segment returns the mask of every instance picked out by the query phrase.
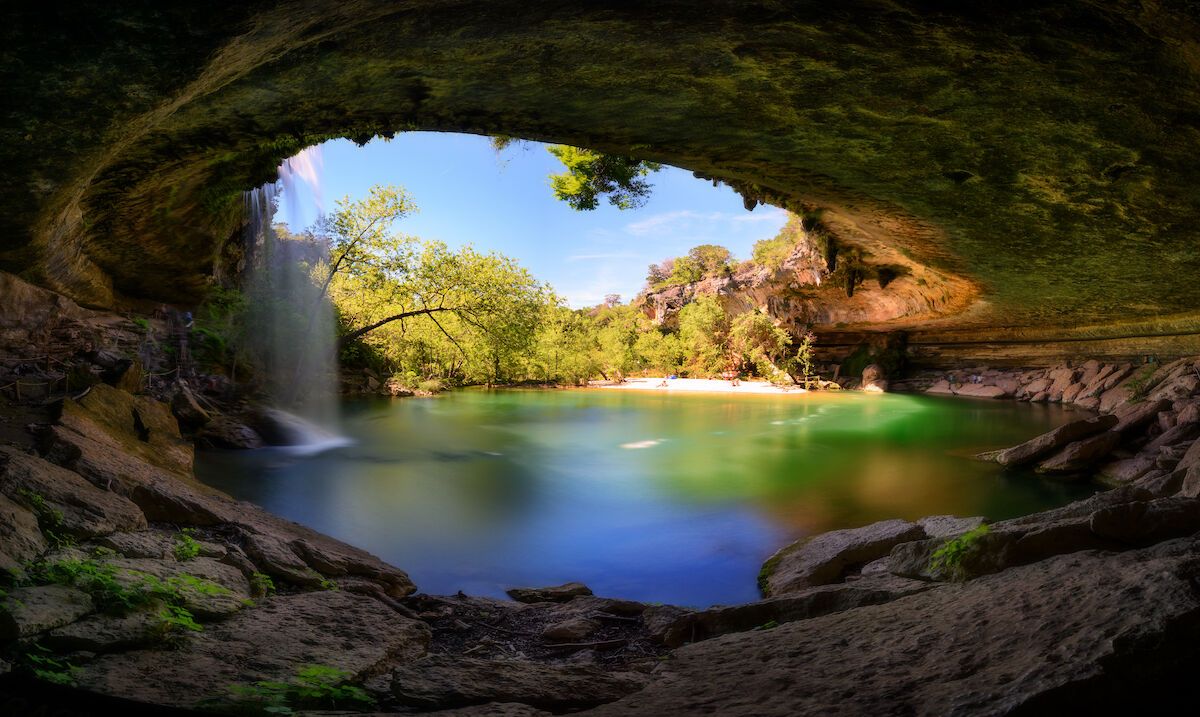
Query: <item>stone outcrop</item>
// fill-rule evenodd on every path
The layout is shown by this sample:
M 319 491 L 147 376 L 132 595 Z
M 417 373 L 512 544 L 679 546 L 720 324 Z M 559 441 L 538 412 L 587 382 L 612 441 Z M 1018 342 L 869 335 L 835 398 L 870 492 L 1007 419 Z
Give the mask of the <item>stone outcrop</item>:
M 901 520 L 887 520 L 859 528 L 834 531 L 798 541 L 780 550 L 765 563 L 760 578 L 760 589 L 764 595 L 777 595 L 805 588 L 829 584 L 841 580 L 848 569 L 884 556 L 897 544 L 925 538 L 924 529 L 916 524 Z
M 1069 423 L 1012 448 L 1001 451 L 995 455 L 995 461 L 1007 467 L 1020 466 L 1035 462 L 1068 444 L 1114 428 L 1120 420 L 1112 416 L 1102 416 Z

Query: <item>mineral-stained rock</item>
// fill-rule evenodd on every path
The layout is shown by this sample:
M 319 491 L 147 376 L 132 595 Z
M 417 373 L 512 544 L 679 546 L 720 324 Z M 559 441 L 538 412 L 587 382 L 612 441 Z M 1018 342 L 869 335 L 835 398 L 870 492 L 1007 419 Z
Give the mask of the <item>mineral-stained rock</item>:
M 541 633 L 543 640 L 553 643 L 574 643 L 581 642 L 601 628 L 601 624 L 595 620 L 581 617 L 575 617 L 548 626 Z
M 47 520 L 56 524 L 55 530 L 65 535 L 84 538 L 125 530 L 134 530 L 145 527 L 147 520 L 137 505 L 115 493 L 99 489 L 75 473 L 11 447 L 0 446 L 0 491 L 11 500 L 37 513 L 39 503 L 48 514 L 40 516 L 44 525 Z
M 958 585 L 943 586 L 880 605 L 869 606 L 764 630 L 728 635 L 680 648 L 659 669 L 646 689 L 587 713 L 591 717 L 657 717 L 665 714 L 776 717 L 813 714 L 859 715 L 880 714 L 941 715 L 1044 713 L 1038 706 L 1067 705 L 1072 713 L 1109 713 L 1112 708 L 1146 704 L 1148 692 L 1140 688 L 1152 676 L 1174 669 L 1194 645 L 1195 629 L 1190 621 L 1200 606 L 1191 582 L 1198 545 L 1183 540 L 1117 555 L 1087 552 L 1065 555 Z
M 1099 416 L 1065 424 L 1019 445 L 999 452 L 996 456 L 996 461 L 1002 465 L 1012 467 L 1030 464 L 1072 442 L 1077 441 L 1113 428 L 1118 424 L 1118 418 L 1111 416 Z
M 589 596 L 593 594 L 590 588 L 578 582 L 570 582 L 559 586 L 536 588 L 515 588 L 505 591 L 513 600 L 524 603 L 549 602 L 565 602 L 577 596 Z
M 91 598 L 85 593 L 71 587 L 60 585 L 46 585 L 42 586 L 14 588 L 4 597 L 0 599 L 0 639 L 9 640 L 32 635 L 69 624 L 92 611 L 93 605 Z
M 847 569 L 885 556 L 896 544 L 925 538 L 925 531 L 918 525 L 904 520 L 892 519 L 857 528 L 832 531 L 798 541 L 780 550 L 766 562 L 760 575 L 760 588 L 765 596 L 777 595 L 805 588 L 837 582 L 842 579 Z
M 1104 432 L 1086 439 L 1071 443 L 1039 464 L 1036 469 L 1038 473 L 1050 475 L 1067 475 L 1083 471 L 1100 461 L 1119 445 L 1122 437 L 1116 430 Z
M 228 697 L 230 685 L 250 685 L 261 680 L 286 682 L 294 678 L 297 670 L 305 665 L 321 665 L 347 671 L 356 677 L 372 674 L 392 660 L 411 660 L 425 653 L 431 633 L 424 623 L 406 619 L 376 600 L 340 591 L 317 591 L 270 597 L 224 621 L 206 626 L 205 630 L 190 637 L 181 649 L 137 651 L 103 656 L 81 667 L 76 676 L 79 684 L 88 690 L 159 704 L 188 707 L 203 699 Z
M 586 665 L 556 665 L 518 660 L 490 660 L 436 654 L 398 667 L 392 673 L 392 692 L 395 699 L 406 706 L 427 710 L 514 701 L 558 712 L 610 702 L 637 690 L 645 684 L 646 677 L 632 673 L 608 672 Z

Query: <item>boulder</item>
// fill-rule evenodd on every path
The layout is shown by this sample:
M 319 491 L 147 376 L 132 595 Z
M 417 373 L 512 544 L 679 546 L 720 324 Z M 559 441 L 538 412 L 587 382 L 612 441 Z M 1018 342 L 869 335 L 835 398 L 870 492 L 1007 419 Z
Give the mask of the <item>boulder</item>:
M 345 671 L 355 680 L 375 674 L 391 664 L 415 659 L 426 652 L 431 634 L 426 624 L 403 617 L 376 599 L 341 591 L 315 591 L 269 597 L 221 622 L 208 625 L 203 632 L 193 634 L 178 650 L 142 650 L 101 656 L 83 666 L 75 673 L 78 684 L 89 691 L 157 704 L 190 708 L 203 699 L 228 699 L 230 686 L 249 685 L 259 681 L 285 682 L 293 680 L 299 667 L 317 664 Z
M 647 677 L 633 673 L 611 672 L 588 665 L 556 665 L 523 660 L 501 659 L 491 660 L 440 654 L 434 654 L 396 668 L 391 674 L 392 697 L 403 706 L 424 711 L 500 702 L 518 702 L 558 713 L 572 711 L 613 701 L 636 691 L 645 685 Z
M 1127 404 L 1119 409 L 1113 414 L 1120 420 L 1113 429 L 1115 432 L 1127 435 L 1132 435 L 1143 429 L 1153 421 L 1157 419 L 1157 415 L 1161 412 L 1167 410 L 1171 407 L 1171 402 L 1164 399 L 1143 401 Z
M 0 600 L 0 640 L 11 640 L 30 636 L 71 623 L 93 610 L 93 603 L 89 595 L 72 587 L 61 585 L 46 585 L 42 586 L 13 588 Z
M 888 385 L 887 377 L 882 367 L 878 364 L 871 364 L 863 369 L 861 386 L 864 391 L 873 392 L 886 392 Z
M 1044 378 L 1035 380 L 1026 385 L 1021 391 L 1021 395 L 1028 396 L 1034 396 L 1048 391 L 1052 383 L 1049 379 Z
M 1200 401 L 1189 401 L 1179 409 L 1176 419 L 1176 424 L 1193 423 L 1200 423 Z
M 0 490 L 9 500 L 23 505 L 37 516 L 43 529 L 59 533 L 60 537 L 67 536 L 83 539 L 119 531 L 140 529 L 146 527 L 146 518 L 136 504 L 115 493 L 99 489 L 75 473 L 11 447 L 0 446 Z
M 1157 453 L 1160 449 L 1185 444 L 1189 444 L 1200 437 L 1200 423 L 1183 423 L 1166 430 L 1147 444 L 1142 450 L 1146 452 Z
M 1174 400 L 1189 397 L 1195 394 L 1200 387 L 1200 379 L 1195 374 L 1187 372 L 1171 380 L 1165 381 L 1149 393 L 1148 400 L 1152 401 L 1161 400 Z
M 211 416 L 199 403 L 186 382 L 178 381 L 175 388 L 175 393 L 170 404 L 172 412 L 181 427 L 190 431 L 195 431 L 211 421 Z
M 569 582 L 558 586 L 535 588 L 513 588 L 506 591 L 507 595 L 515 601 L 523 603 L 554 602 L 566 602 L 578 596 L 589 596 L 593 594 L 590 588 L 578 582 Z
M 956 394 L 960 396 L 993 399 L 1007 398 L 1012 395 L 1002 387 L 993 385 L 973 384 L 965 384 L 957 388 Z
M 595 620 L 582 617 L 575 617 L 551 625 L 542 630 L 541 636 L 544 641 L 551 643 L 576 643 L 581 642 L 601 628 L 601 624 Z
M 203 448 L 214 449 L 255 449 L 263 446 L 264 442 L 261 436 L 252 428 L 228 416 L 219 416 L 209 422 L 198 432 L 196 440 L 198 445 Z
M 857 528 L 832 531 L 798 541 L 782 549 L 766 561 L 760 573 L 759 586 L 765 597 L 840 581 L 848 569 L 884 557 L 899 543 L 923 539 L 927 536 L 921 526 L 904 520 L 892 519 Z
M 1156 454 L 1142 453 L 1132 458 L 1114 461 L 1105 465 L 1099 469 L 1097 477 L 1101 482 L 1111 485 L 1121 485 L 1134 482 L 1156 467 Z
M 955 393 L 949 381 L 943 379 L 937 381 L 924 392 L 929 394 L 940 395 L 954 395 Z
M 1036 471 L 1041 474 L 1062 476 L 1078 473 L 1092 467 L 1115 449 L 1121 441 L 1121 434 L 1112 430 L 1070 444 L 1038 464 Z
M 1032 463 L 1068 444 L 1111 429 L 1117 425 L 1118 419 L 1112 416 L 1099 416 L 1067 423 L 1017 446 L 998 452 L 995 458 L 996 462 L 1008 467 L 1020 466 Z
M 1134 486 L 1148 493 L 1150 497 L 1157 498 L 1170 496 L 1180 492 L 1185 476 L 1185 472 L 1177 470 L 1170 472 L 1159 470 L 1152 470 L 1135 482 Z
M 1069 385 L 1063 392 L 1061 399 L 1062 403 L 1069 403 L 1073 402 L 1083 390 L 1084 387 L 1082 383 L 1076 382 Z
M 322 576 L 316 572 L 281 538 L 274 535 L 249 533 L 245 537 L 243 548 L 248 557 L 266 574 L 300 586 L 316 586 L 321 584 Z

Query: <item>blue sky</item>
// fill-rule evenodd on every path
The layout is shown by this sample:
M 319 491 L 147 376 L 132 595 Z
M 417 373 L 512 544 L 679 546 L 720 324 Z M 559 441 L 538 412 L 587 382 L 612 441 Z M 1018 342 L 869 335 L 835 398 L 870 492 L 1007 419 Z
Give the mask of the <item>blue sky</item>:
M 619 293 L 627 302 L 642 288 L 648 263 L 683 254 L 698 243 L 715 243 L 728 247 L 738 259 L 748 258 L 754 241 L 776 235 L 787 218 L 782 210 L 764 205 L 749 213 L 733 190 L 691 177 L 690 171 L 669 167 L 650 176 L 654 194 L 641 209 L 621 211 L 603 202 L 596 211 L 578 212 L 553 197 L 547 176 L 563 169 L 541 144 L 526 143 L 508 148 L 498 156 L 484 136 L 424 132 L 400 134 L 389 143 L 378 139 L 361 148 L 346 140 L 329 141 L 293 164 L 308 180 L 285 184 L 277 219 L 297 230 L 314 222 L 320 205 L 328 212 L 341 196 L 363 197 L 374 184 L 398 184 L 407 189 L 420 211 L 396 223 L 395 231 L 458 246 L 469 243 L 482 250 L 495 250 L 517 259 L 539 279 L 550 283 L 574 308 L 598 304 L 607 293 Z

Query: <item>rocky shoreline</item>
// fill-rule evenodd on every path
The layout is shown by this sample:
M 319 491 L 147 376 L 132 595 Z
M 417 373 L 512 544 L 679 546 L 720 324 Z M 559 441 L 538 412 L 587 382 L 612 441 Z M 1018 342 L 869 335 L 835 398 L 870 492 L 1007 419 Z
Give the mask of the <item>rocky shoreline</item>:
M 1039 714 L 1059 706 L 1103 711 L 1119 704 L 1155 709 L 1157 692 L 1196 657 L 1200 625 L 1200 436 L 1197 418 L 1200 361 L 1192 358 L 1146 367 L 1096 364 L 1025 371 L 976 370 L 891 381 L 892 389 L 1070 402 L 1085 411 L 1078 420 L 1023 444 L 983 457 L 1009 465 L 1066 465 L 1069 470 L 1043 471 L 1052 480 L 1096 477 L 1120 486 L 1055 510 L 990 524 L 981 517 L 936 516 L 915 522 L 893 520 L 806 538 L 782 549 L 763 566 L 761 601 L 699 610 L 595 596 L 580 584 L 512 592 L 513 600 L 421 595 L 403 571 L 355 548 L 204 487 L 192 476 L 193 443 L 180 432 L 198 408 L 177 393 L 171 404 L 103 382 L 42 406 L 0 451 L 0 672 L 7 684 L 30 680 L 153 705 L 242 714 L 284 710 L 337 713 L 491 715 Z M 93 322 L 114 319 L 66 312 L 58 320 L 65 357 L 82 335 L 103 341 Z M 98 372 L 93 353 L 111 347 L 89 344 L 84 362 Z M 30 346 L 24 339 L 4 347 L 10 356 Z

